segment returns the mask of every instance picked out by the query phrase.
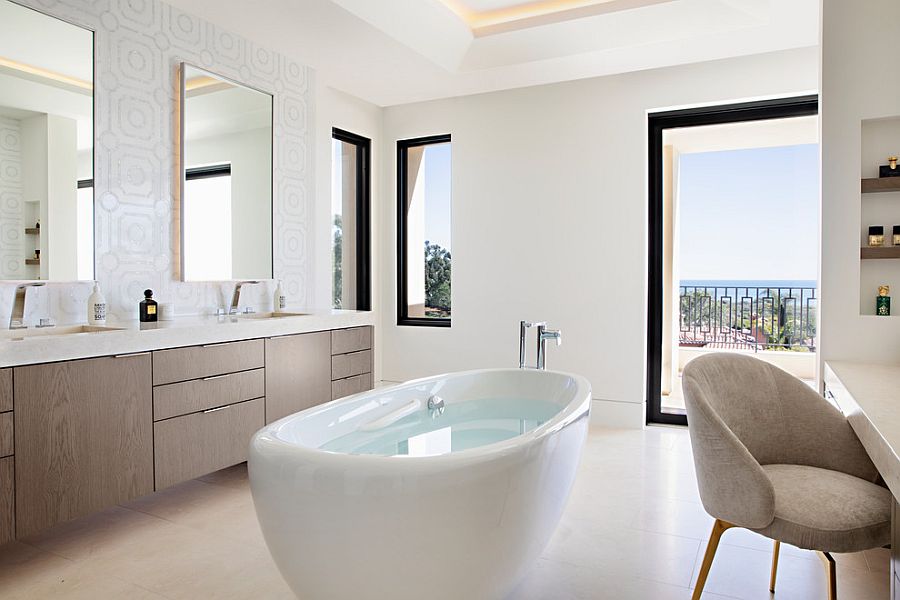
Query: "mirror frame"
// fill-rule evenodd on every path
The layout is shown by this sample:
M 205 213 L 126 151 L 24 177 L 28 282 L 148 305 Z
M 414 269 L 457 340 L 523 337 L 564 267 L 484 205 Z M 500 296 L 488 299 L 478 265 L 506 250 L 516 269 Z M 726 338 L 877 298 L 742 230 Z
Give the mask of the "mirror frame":
M 178 239 L 179 269 L 178 281 L 189 283 L 201 283 L 201 280 L 187 280 L 185 269 L 185 232 L 184 209 L 187 168 L 185 164 L 186 80 L 186 69 L 191 68 L 233 85 L 264 94 L 269 98 L 270 108 L 270 166 L 269 170 L 270 188 L 269 204 L 270 208 L 269 228 L 271 233 L 268 277 L 252 277 L 256 279 L 275 279 L 274 265 L 275 257 L 275 141 L 275 94 L 216 73 L 183 60 L 178 66 L 179 92 L 179 101 L 177 109 L 178 127 L 178 154 L 176 158 L 178 175 L 177 180 L 179 235 Z M 236 281 L 233 277 L 228 281 Z

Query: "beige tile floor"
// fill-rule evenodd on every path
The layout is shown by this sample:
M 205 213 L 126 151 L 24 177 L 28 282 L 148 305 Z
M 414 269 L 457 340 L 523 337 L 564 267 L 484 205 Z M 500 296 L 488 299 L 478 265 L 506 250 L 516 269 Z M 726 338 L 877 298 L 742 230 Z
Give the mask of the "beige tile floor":
M 58 527 L 48 533 L 0 548 L 0 599 L 29 599 L 276 599 L 293 597 L 270 560 L 255 519 L 243 464 Z M 579 476 L 565 516 L 547 550 L 509 600 L 688 599 L 712 522 L 699 503 L 686 430 L 671 428 L 651 428 L 644 431 L 592 430 Z M 743 530 L 726 531 L 703 598 L 767 599 L 771 542 Z M 887 549 L 837 557 L 840 600 L 889 598 L 889 558 Z M 781 557 L 777 599 L 825 599 L 823 572 L 818 559 L 809 552 L 784 546 Z

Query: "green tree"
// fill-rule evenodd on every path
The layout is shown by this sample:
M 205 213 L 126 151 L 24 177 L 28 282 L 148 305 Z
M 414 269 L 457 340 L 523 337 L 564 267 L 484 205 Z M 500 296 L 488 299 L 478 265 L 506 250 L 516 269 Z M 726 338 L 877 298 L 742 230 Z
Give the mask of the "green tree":
M 335 215 L 333 225 L 333 307 L 340 309 L 342 305 L 342 219 L 341 215 Z
M 432 244 L 426 240 L 425 245 L 425 299 L 426 313 L 430 316 L 449 316 L 451 308 L 451 253 L 437 244 Z

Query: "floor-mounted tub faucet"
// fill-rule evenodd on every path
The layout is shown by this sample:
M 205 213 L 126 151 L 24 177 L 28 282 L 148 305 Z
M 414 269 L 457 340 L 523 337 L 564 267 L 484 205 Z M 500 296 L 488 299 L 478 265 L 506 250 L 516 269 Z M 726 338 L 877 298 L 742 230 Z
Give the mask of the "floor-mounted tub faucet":
M 45 282 L 31 282 L 17 285 L 14 294 L 14 303 L 10 314 L 9 329 L 22 329 L 26 328 L 24 321 L 24 315 L 26 294 L 28 288 L 39 287 L 46 285 Z
M 536 369 L 545 370 L 546 366 L 546 341 L 550 339 L 556 340 L 557 346 L 561 345 L 562 339 L 562 335 L 560 330 L 546 329 L 546 322 L 541 321 L 537 322 L 530 322 L 522 320 L 520 324 L 519 369 L 526 369 L 526 342 L 527 330 L 532 327 L 537 327 L 538 332 L 537 339 L 537 356 Z

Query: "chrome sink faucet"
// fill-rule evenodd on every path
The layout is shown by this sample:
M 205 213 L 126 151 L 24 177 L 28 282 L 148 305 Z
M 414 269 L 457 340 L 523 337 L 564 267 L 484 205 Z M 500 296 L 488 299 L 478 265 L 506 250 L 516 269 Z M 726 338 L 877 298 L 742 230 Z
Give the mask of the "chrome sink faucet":
M 240 281 L 236 283 L 232 298 L 231 305 L 229 310 L 229 314 L 237 314 L 240 301 L 241 290 L 244 285 L 253 285 L 261 283 L 255 280 L 248 280 L 246 281 Z
M 559 347 L 562 342 L 562 335 L 560 330 L 547 329 L 546 322 L 541 321 L 537 322 L 520 321 L 519 369 L 526 369 L 526 340 L 527 330 L 533 327 L 537 327 L 537 360 L 535 368 L 541 370 L 546 370 L 546 340 L 554 339 Z
M 28 288 L 41 287 L 47 284 L 44 282 L 32 282 L 17 285 L 14 294 L 14 303 L 10 314 L 9 329 L 25 329 L 24 318 L 25 301 Z

